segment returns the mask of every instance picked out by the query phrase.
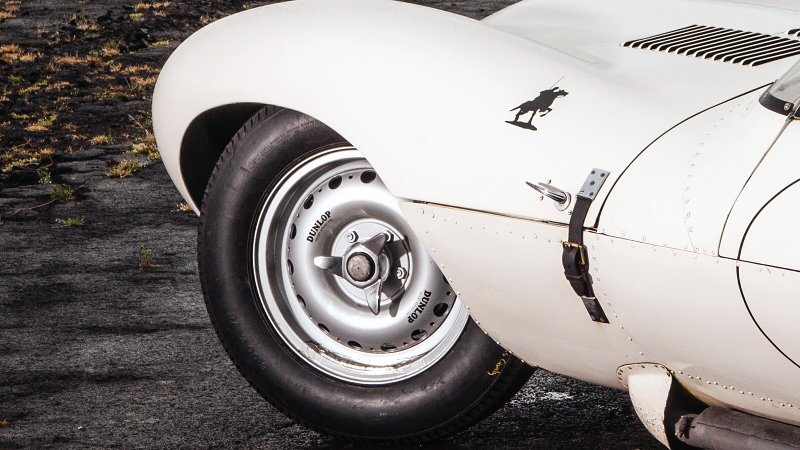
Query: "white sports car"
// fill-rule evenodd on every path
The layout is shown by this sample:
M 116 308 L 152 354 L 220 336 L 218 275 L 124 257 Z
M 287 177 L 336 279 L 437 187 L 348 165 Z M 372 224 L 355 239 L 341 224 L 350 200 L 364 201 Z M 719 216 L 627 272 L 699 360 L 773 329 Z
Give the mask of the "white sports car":
M 800 216 L 800 124 L 795 124 L 800 102 L 800 6 L 791 0 L 606 0 L 526 0 L 479 21 L 427 8 L 384 0 L 301 0 L 250 10 L 213 23 L 186 40 L 169 59 L 158 80 L 153 103 L 155 134 L 166 166 L 179 191 L 200 216 L 198 251 L 200 277 L 209 313 L 224 347 L 243 375 L 271 403 L 304 426 L 348 441 L 421 442 L 451 434 L 481 420 L 506 402 L 538 367 L 585 381 L 628 391 L 638 415 L 652 434 L 670 448 L 800 448 L 800 238 L 794 230 Z

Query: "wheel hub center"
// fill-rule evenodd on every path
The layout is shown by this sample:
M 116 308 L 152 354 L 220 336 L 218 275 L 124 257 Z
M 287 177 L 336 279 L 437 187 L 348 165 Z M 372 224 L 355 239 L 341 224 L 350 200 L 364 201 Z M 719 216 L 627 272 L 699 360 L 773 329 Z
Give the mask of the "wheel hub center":
M 355 253 L 348 258 L 346 265 L 346 269 L 350 277 L 357 282 L 364 282 L 369 280 L 375 275 L 375 262 L 367 254 L 358 252 L 360 253 Z

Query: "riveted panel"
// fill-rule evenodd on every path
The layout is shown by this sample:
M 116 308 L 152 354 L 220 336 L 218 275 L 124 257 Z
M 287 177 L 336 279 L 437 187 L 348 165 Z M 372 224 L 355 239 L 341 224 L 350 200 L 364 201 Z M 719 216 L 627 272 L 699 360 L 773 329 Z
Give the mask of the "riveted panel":
M 426 204 L 402 203 L 401 209 L 473 317 L 486 332 L 502 345 L 532 364 L 580 379 L 617 388 L 616 367 L 640 359 L 639 350 L 620 326 L 621 322 L 612 316 L 610 325 L 592 322 L 581 300 L 574 292 L 565 278 L 561 261 L 563 240 L 567 239 L 567 227 Z
M 799 404 L 800 370 L 782 355 L 764 336 L 753 321 L 740 294 L 736 272 L 736 261 L 600 235 L 595 241 L 593 252 L 599 262 L 600 279 L 597 284 L 614 302 L 615 312 L 625 319 L 625 327 L 635 344 L 643 348 L 648 360 L 658 362 L 678 372 L 701 377 L 701 382 L 685 384 L 693 394 L 708 389 L 715 391 L 718 387 L 705 381 L 752 391 L 758 386 L 762 395 L 788 403 Z M 728 405 L 744 410 L 756 407 L 741 394 L 725 397 Z M 772 409 L 763 414 L 781 420 L 790 420 L 779 412 L 780 409 Z M 703 401 L 711 402 L 712 395 L 708 395 Z
M 775 385 L 761 385 L 753 381 L 734 376 L 728 373 L 721 373 L 698 367 L 687 367 L 681 370 L 673 371 L 673 376 L 688 390 L 702 401 L 709 405 L 735 409 L 759 416 L 769 417 L 783 422 L 800 425 L 800 402 L 797 393 L 788 392 L 783 386 Z M 755 367 L 762 367 L 756 362 Z
M 600 233 L 646 243 L 713 256 L 717 254 L 725 222 L 739 194 L 761 159 L 779 134 L 784 124 L 784 118 L 758 105 L 758 92 L 754 92 L 711 109 L 691 119 L 672 130 L 643 152 L 626 171 L 610 193 L 599 222 Z
M 780 351 L 796 364 L 800 364 L 800 341 L 798 337 L 797 327 L 800 322 L 800 300 L 797 295 L 800 290 L 800 273 L 794 271 L 748 263 L 740 263 L 739 274 L 743 296 L 752 315 L 762 331 Z

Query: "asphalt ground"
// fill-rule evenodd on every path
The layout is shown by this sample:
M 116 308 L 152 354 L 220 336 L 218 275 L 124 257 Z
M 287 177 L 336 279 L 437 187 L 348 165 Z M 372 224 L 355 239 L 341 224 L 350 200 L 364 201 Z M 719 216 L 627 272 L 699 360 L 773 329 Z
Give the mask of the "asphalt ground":
M 195 250 L 197 217 L 180 209 L 181 200 L 159 159 L 130 153 L 139 138 L 136 112 L 148 109 L 149 92 L 132 90 L 130 98 L 84 96 L 85 101 L 70 103 L 50 131 L 24 131 L 32 124 L 20 118 L 36 102 L 20 93 L 37 82 L 32 79 L 15 84 L 10 77 L 25 78 L 31 69 L 18 61 L 0 66 L 6 101 L 0 111 L 0 154 L 13 156 L 3 160 L 5 167 L 50 145 L 53 153 L 36 155 L 37 161 L 11 167 L 0 181 L 0 449 L 33 448 L 188 448 L 359 449 L 367 447 L 336 442 L 298 426 L 271 407 L 250 388 L 226 356 L 208 320 L 199 286 Z M 511 402 L 484 422 L 447 440 L 425 446 L 432 449 L 602 448 L 625 449 L 662 448 L 637 420 L 626 394 L 539 371 Z M 134 3 L 116 0 L 68 2 L 2 0 L 0 13 L 16 8 L 0 25 L 0 46 L 18 43 L 25 52 L 47 51 L 46 45 L 56 46 L 46 33 L 59 33 L 77 10 L 89 24 L 110 9 L 118 17 L 137 13 L 123 7 Z M 161 34 L 147 37 L 152 42 L 168 40 L 170 44 L 139 49 L 109 56 L 121 64 L 161 66 L 173 48 L 205 19 L 229 13 L 230 3 L 208 2 L 207 15 L 177 29 L 154 26 Z M 514 1 L 415 1 L 479 19 Z M 123 159 L 135 160 L 144 167 L 124 179 L 106 176 Z M 54 185 L 71 188 L 74 200 L 50 202 Z M 94 145 L 91 135 L 114 134 L 117 144 Z M 88 81 L 68 80 L 75 89 L 93 89 L 99 78 Z M 39 184 L 42 166 L 50 171 L 51 184 Z M 73 127 L 64 124 L 70 112 L 76 117 Z M 64 137 L 84 130 L 85 138 Z M 84 220 L 82 225 L 69 225 L 71 218 Z M 76 56 L 81 53 L 80 41 L 74 41 Z M 139 266 L 148 254 L 150 267 Z

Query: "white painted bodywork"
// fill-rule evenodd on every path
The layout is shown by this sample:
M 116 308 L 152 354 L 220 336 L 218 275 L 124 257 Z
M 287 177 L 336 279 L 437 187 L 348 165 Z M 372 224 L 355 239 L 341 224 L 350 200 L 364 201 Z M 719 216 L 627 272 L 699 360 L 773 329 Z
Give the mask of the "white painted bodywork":
M 720 253 L 725 256 L 734 258 L 739 257 L 745 236 L 755 217 L 759 216 L 759 211 L 779 193 L 800 179 L 800 154 L 797 150 L 796 142 L 800 139 L 800 124 L 792 123 L 784 132 L 766 156 L 742 191 L 730 214 L 721 243 Z M 799 270 L 800 266 L 796 261 L 795 246 L 797 241 L 785 239 L 786 235 L 791 235 L 791 219 L 775 225 L 787 227 L 781 234 L 773 236 L 773 243 L 781 242 L 781 251 L 773 247 L 759 249 L 755 246 L 767 243 L 768 239 L 748 245 L 748 251 L 740 256 L 746 261 L 756 262 Z M 794 263 L 773 259 L 782 256 L 793 258 Z M 772 256 L 765 257 L 750 252 L 766 252 Z
M 533 365 L 591 382 L 623 389 L 616 369 L 634 363 L 657 363 L 671 369 L 676 380 L 708 404 L 729 407 L 800 426 L 800 367 L 800 350 L 793 327 L 800 318 L 794 297 L 800 286 L 800 254 L 792 227 L 798 221 L 800 188 L 787 188 L 800 178 L 800 124 L 785 125 L 785 117 L 759 105 L 759 95 L 795 62 L 795 58 L 749 67 L 623 47 L 621 43 L 694 24 L 780 35 L 800 26 L 800 12 L 792 2 L 668 1 L 611 0 L 602 2 L 534 0 L 519 3 L 480 22 L 426 8 L 380 0 L 302 0 L 248 11 L 219 21 L 196 33 L 177 49 L 164 68 L 155 89 L 153 112 L 155 131 L 165 165 L 184 198 L 192 205 L 180 170 L 181 144 L 186 129 L 197 116 L 214 107 L 242 102 L 277 105 L 307 113 L 335 129 L 365 155 L 394 195 L 409 200 L 400 204 L 407 219 L 482 328 L 498 342 Z M 564 277 L 560 259 L 572 208 L 560 211 L 524 183 L 547 182 L 575 195 L 594 167 L 610 171 L 610 177 L 592 205 L 585 222 L 595 290 L 611 324 L 594 323 Z M 556 99 L 548 116 L 534 118 L 535 132 L 507 124 L 515 115 L 508 111 L 557 83 L 569 96 Z
M 790 59 L 752 68 L 625 48 L 620 43 L 687 25 L 686 9 L 698 10 L 692 21 L 768 33 L 785 32 L 800 23 L 800 14 L 787 11 L 777 14 L 734 3 L 613 1 L 599 3 L 582 15 L 586 2 L 529 2 L 479 22 L 440 11 L 380 0 L 307 0 L 251 10 L 213 23 L 191 37 L 175 51 L 163 70 L 156 87 L 153 112 L 159 146 L 165 150 L 164 162 L 178 187 L 190 203 L 180 172 L 178 155 L 183 132 L 194 118 L 213 107 L 238 102 L 257 102 L 289 107 L 317 118 L 339 132 L 364 153 L 396 196 L 522 217 L 565 223 L 570 217 L 547 202 L 536 204 L 537 195 L 524 182 L 547 182 L 569 192 L 576 192 L 593 166 L 610 171 L 612 184 L 639 152 L 674 125 L 700 111 L 775 80 L 792 64 Z M 509 110 L 537 96 L 564 76 L 559 86 L 571 94 L 556 101 L 549 116 L 536 120 L 539 130 L 535 133 L 504 123 L 515 116 Z M 537 30 L 536 41 L 515 35 L 530 17 L 541 18 L 531 24 Z M 593 223 L 607 190 L 601 193 L 586 222 Z M 553 9 L 576 13 L 549 18 Z M 451 180 L 468 179 L 471 190 Z M 570 30 L 569 41 L 563 42 L 564 30 Z
M 667 432 L 664 425 L 668 399 L 673 380 L 673 375 L 665 366 L 658 364 L 635 364 L 620 367 L 617 372 L 620 381 L 629 391 L 631 400 L 637 415 L 648 430 L 654 436 L 663 444 L 669 447 Z

